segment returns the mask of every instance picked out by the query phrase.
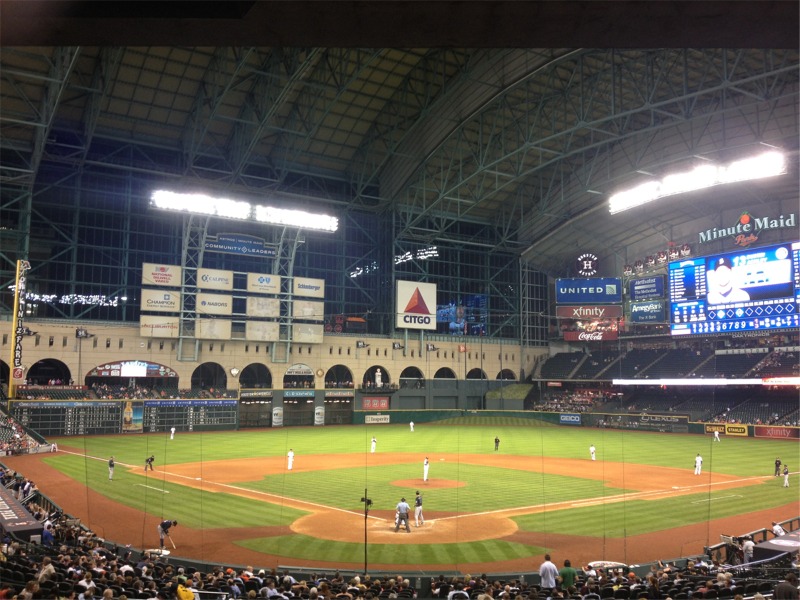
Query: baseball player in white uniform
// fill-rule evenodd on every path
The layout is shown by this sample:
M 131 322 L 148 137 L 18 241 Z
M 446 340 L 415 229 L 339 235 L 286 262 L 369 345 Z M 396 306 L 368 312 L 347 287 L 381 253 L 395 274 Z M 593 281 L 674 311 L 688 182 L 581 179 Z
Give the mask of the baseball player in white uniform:
M 695 461 L 694 475 L 700 475 L 702 471 L 702 466 L 703 460 L 699 452 L 696 456 Z
M 589 449 L 590 453 L 591 460 L 594 461 L 596 460 L 596 449 L 594 445 L 595 444 L 591 444 Z
M 429 467 L 429 460 L 427 456 L 426 456 L 423 463 L 423 480 L 427 482 L 428 481 Z
M 376 451 L 377 440 L 376 437 L 373 436 L 371 442 L 371 453 L 375 453 Z
M 410 428 L 410 432 L 414 432 L 414 423 L 415 422 L 411 421 L 409 423 Z
M 721 441 L 719 432 L 720 431 L 716 430 L 714 432 L 714 441 L 718 442 Z
M 291 447 L 287 454 L 287 467 L 288 471 L 293 469 L 294 457 L 294 453 Z

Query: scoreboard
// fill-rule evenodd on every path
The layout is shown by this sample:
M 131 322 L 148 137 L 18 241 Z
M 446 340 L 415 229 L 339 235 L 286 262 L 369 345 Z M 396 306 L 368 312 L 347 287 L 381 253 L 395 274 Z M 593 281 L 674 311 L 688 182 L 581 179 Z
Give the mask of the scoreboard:
M 10 411 L 15 420 L 45 437 L 122 433 L 126 407 L 132 403 L 128 400 L 83 400 L 67 401 L 45 400 L 11 400 Z M 134 429 L 126 425 L 124 432 L 162 432 L 174 427 L 181 431 L 204 431 L 237 429 L 238 425 L 238 401 L 233 399 L 215 399 L 211 400 L 142 400 L 133 402 L 141 406 L 141 427 Z

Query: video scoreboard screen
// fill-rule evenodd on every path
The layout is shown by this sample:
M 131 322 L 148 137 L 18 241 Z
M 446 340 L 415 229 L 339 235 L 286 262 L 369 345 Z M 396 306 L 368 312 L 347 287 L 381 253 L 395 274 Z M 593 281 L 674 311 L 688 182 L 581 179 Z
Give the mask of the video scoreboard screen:
M 705 334 L 760 330 L 797 328 L 800 323 L 798 319 L 798 303 L 800 299 L 800 242 L 789 242 L 776 245 L 677 261 L 669 264 L 670 326 L 673 335 Z

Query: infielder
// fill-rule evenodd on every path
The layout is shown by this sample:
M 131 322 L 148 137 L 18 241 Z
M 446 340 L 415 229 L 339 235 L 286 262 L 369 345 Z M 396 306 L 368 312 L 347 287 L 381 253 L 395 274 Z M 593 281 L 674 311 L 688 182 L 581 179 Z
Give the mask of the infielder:
M 410 428 L 410 432 L 414 432 L 414 423 L 415 422 L 411 421 L 409 423 Z
M 789 486 L 789 470 L 788 465 L 784 465 L 783 473 L 784 481 L 783 487 L 788 488 Z
M 375 453 L 376 451 L 377 440 L 376 437 L 373 436 L 371 442 L 371 453 Z
M 699 452 L 696 456 L 695 461 L 694 474 L 696 475 L 700 475 L 702 470 L 702 466 L 703 460 Z
M 596 449 L 594 445 L 595 444 L 591 444 L 589 449 L 590 453 L 591 460 L 594 461 L 596 460 Z
M 291 447 L 287 454 L 287 469 L 292 471 L 293 467 L 294 457 L 294 453 Z
M 415 502 L 414 500 L 415 512 L 415 526 L 419 527 L 422 524 L 424 524 L 424 519 L 422 505 L 422 498 L 419 491 L 416 491 Z
M 114 456 L 111 456 L 108 462 L 109 481 L 113 481 L 113 478 L 115 466 Z
M 429 461 L 428 457 L 425 457 L 423 464 L 423 481 L 427 482 L 428 480 L 429 466 Z

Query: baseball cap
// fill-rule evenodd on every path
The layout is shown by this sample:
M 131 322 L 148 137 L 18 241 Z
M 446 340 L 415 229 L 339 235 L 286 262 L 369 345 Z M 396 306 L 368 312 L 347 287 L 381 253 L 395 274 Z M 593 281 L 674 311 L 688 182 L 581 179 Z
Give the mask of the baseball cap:
M 401 499 L 401 502 L 405 502 L 406 500 L 403 496 Z
M 730 259 L 726 257 L 722 257 L 715 260 L 714 263 L 714 271 L 722 267 L 726 267 L 730 269 L 732 268 L 732 265 Z

